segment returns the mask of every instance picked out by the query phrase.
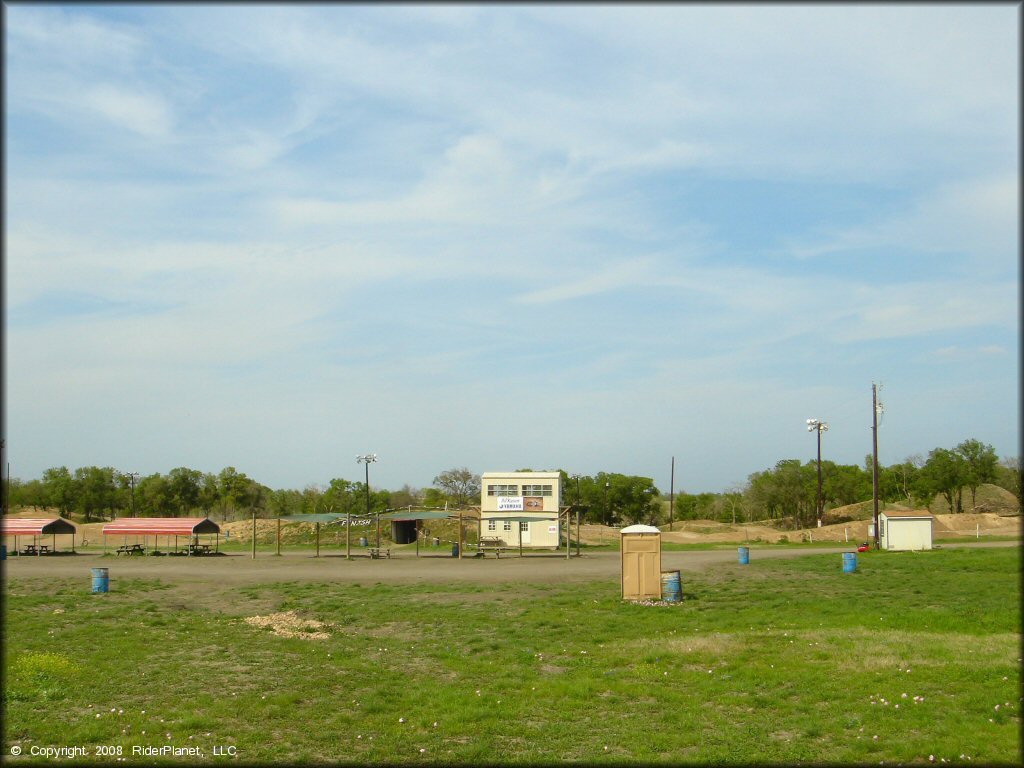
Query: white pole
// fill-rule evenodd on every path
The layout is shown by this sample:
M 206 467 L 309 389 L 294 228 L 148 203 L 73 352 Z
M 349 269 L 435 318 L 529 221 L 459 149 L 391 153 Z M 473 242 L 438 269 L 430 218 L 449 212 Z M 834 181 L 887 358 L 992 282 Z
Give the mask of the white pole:
M 980 524 L 976 524 L 976 538 L 980 540 Z
M 848 544 L 848 528 L 844 528 L 844 532 L 845 540 Z

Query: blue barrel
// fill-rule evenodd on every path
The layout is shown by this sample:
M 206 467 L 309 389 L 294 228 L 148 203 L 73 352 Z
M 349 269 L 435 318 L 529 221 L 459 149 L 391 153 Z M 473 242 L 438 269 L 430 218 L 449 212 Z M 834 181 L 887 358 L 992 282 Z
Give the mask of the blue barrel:
M 853 552 L 843 553 L 843 573 L 852 573 L 856 571 L 857 567 L 857 553 Z
M 661 571 L 661 584 L 662 600 L 670 602 L 677 602 L 682 601 L 680 571 Z
M 744 546 L 738 548 L 738 563 L 744 565 L 749 564 L 749 548 Z
M 368 541 L 366 537 L 360 537 L 358 541 L 360 547 L 367 547 L 368 545 Z
M 109 576 L 107 568 L 92 568 L 92 594 L 109 592 Z
M 458 543 L 453 543 L 452 548 L 452 557 L 458 557 L 459 553 L 459 547 Z
M 7 548 L 5 544 L 0 546 L 0 560 L 7 560 Z

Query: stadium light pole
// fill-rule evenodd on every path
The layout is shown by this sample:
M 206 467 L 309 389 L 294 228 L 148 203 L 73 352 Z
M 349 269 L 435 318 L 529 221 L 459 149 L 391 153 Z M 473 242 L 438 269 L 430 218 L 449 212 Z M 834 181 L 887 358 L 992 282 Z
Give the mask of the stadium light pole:
M 821 420 L 812 418 L 806 421 L 808 432 L 817 431 L 817 525 L 821 528 L 823 511 L 822 502 L 822 482 L 821 459 L 821 433 L 828 430 L 829 425 Z
M 378 461 L 377 454 L 370 454 L 360 455 L 356 457 L 358 463 L 363 463 L 365 467 L 366 508 L 368 519 L 371 513 L 370 508 L 371 504 L 370 497 L 370 491 L 368 477 L 368 468 L 370 463 Z M 379 550 L 380 544 L 380 520 L 378 515 L 377 522 L 377 536 L 376 545 Z

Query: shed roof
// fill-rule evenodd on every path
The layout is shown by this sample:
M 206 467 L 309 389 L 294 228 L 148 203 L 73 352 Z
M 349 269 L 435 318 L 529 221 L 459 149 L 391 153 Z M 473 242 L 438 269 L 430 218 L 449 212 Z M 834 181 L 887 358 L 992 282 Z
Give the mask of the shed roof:
M 311 513 L 309 514 L 298 514 L 281 516 L 279 519 L 285 522 L 327 523 L 330 523 L 347 518 L 345 513 Z
M 879 517 L 884 516 L 887 518 L 905 518 L 928 519 L 935 519 L 929 512 L 922 510 L 887 510 L 879 513 Z
M 121 518 L 103 526 L 102 535 L 182 535 L 186 536 L 203 533 L 220 533 L 220 526 L 207 518 Z
M 32 518 L 14 519 L 4 517 L 2 527 L 4 535 L 18 536 L 25 535 L 58 534 L 72 534 L 76 533 L 76 527 L 70 522 L 61 518 L 36 519 Z
M 660 533 L 659 528 L 647 525 L 637 524 L 626 527 L 620 530 L 620 533 L 630 534 L 633 533 Z

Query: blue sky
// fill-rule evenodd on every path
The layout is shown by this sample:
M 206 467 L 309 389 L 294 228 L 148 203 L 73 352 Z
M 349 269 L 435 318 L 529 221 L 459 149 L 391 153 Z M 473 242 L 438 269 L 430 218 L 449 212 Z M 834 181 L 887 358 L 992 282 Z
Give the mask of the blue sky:
M 645 475 L 667 491 L 671 456 L 676 460 L 676 491 L 722 491 L 785 458 L 813 459 L 816 446 L 804 420 L 825 419 L 824 458 L 858 465 L 871 450 L 871 383 L 881 382 L 885 413 L 878 446 L 884 465 L 976 437 L 1005 457 L 1019 454 L 1019 7 L 1012 5 L 193 5 L 5 5 L 5 438 L 13 476 L 29 480 L 52 466 L 108 465 L 149 474 L 183 466 L 215 472 L 229 465 L 276 489 L 361 476 L 356 454 L 377 452 L 371 484 L 424 486 L 453 465 L 484 472 L 527 467 Z

